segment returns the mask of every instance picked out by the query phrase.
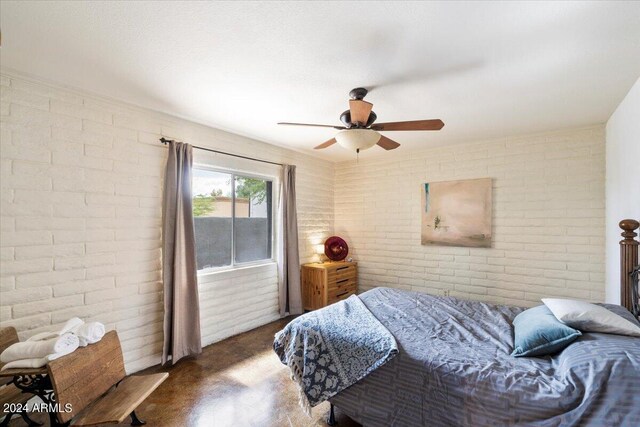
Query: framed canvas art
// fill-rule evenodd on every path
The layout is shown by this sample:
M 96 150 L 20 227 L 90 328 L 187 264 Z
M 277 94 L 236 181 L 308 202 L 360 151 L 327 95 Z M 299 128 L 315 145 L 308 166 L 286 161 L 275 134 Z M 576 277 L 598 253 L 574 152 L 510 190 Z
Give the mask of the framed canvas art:
M 432 245 L 474 247 L 491 247 L 492 219 L 492 178 L 475 179 L 427 183 L 422 184 L 421 210 L 422 218 L 421 241 L 423 245 Z

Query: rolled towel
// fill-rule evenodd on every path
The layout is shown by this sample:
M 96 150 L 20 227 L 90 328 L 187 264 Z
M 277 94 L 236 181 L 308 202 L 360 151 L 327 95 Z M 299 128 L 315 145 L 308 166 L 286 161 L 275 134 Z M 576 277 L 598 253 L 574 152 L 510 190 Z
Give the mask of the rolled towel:
M 66 333 L 71 332 L 79 327 L 84 324 L 84 321 L 77 317 L 73 317 L 67 321 L 58 334 L 62 335 Z
M 75 328 L 77 328 L 85 323 L 81 319 L 77 317 L 73 317 L 66 322 L 60 330 L 56 331 L 47 331 L 36 334 L 26 340 L 28 341 L 41 341 L 50 339 L 64 334 L 70 332 Z
M 78 336 L 79 340 L 79 345 L 82 347 L 95 343 L 101 340 L 105 334 L 105 327 L 103 323 L 97 322 L 88 322 L 90 323 L 85 323 L 77 327 L 72 330 L 73 333 Z
M 67 333 L 59 337 L 41 341 L 28 341 L 16 343 L 10 346 L 0 354 L 0 362 L 7 363 L 23 359 L 37 359 L 46 357 L 53 354 L 67 354 L 78 348 L 79 344 L 79 340 L 77 336 L 71 333 Z
M 77 346 L 70 346 L 62 350 L 61 352 L 60 352 L 48 355 L 44 358 L 48 361 L 51 361 L 59 358 L 72 353 L 79 347 Z

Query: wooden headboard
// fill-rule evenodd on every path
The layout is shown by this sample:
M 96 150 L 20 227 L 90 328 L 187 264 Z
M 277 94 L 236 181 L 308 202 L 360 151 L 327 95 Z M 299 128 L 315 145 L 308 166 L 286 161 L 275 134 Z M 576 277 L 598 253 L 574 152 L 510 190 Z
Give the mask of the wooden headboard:
M 635 238 L 638 234 L 635 231 L 640 225 L 638 221 L 631 219 L 620 220 L 619 226 L 623 231 L 621 234 L 624 239 L 620 241 L 621 269 L 621 305 L 625 307 L 637 316 L 639 315 L 638 310 L 639 305 L 638 296 L 639 292 L 637 284 L 639 257 L 639 253 L 638 248 L 640 244 Z

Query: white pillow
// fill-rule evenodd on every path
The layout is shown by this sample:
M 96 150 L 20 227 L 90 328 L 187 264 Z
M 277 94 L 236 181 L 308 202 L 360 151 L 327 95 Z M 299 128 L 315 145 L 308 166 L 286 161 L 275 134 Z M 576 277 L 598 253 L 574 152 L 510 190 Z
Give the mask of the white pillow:
M 607 309 L 601 306 L 581 301 L 566 299 L 543 298 L 542 301 L 556 317 L 560 321 L 571 327 L 578 329 L 585 332 L 596 332 L 616 334 L 640 337 L 640 327 Z

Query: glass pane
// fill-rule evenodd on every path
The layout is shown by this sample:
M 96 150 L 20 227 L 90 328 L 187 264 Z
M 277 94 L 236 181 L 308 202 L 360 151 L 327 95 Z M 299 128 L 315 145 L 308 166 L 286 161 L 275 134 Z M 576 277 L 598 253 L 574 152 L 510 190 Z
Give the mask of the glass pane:
M 192 182 L 193 208 L 197 260 L 197 270 L 209 268 L 231 265 L 232 243 L 232 175 L 230 174 L 194 168 Z
M 240 176 L 235 177 L 235 217 L 234 221 L 235 245 L 235 262 L 240 263 L 267 259 L 271 259 L 272 239 L 272 182 L 267 180 Z

